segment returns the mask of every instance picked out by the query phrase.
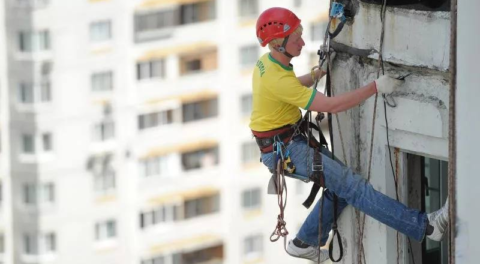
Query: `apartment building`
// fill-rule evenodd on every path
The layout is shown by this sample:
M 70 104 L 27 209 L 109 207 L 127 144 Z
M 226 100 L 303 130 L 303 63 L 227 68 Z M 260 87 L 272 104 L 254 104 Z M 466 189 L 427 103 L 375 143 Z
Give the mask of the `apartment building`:
M 316 53 L 325 29 L 327 3 L 310 0 L 234 0 L 4 0 L 0 6 L 1 13 L 0 136 L 1 215 L 0 220 L 0 262 L 17 264 L 44 263 L 74 264 L 87 263 L 189 264 L 212 263 L 280 263 L 305 262 L 286 257 L 282 242 L 270 243 L 269 238 L 276 224 L 277 208 L 276 197 L 265 194 L 270 174 L 259 162 L 259 153 L 248 128 L 251 101 L 250 88 L 251 74 L 257 58 L 269 50 L 260 48 L 255 37 L 255 21 L 262 9 L 274 6 L 290 7 L 303 19 L 306 55 L 293 61 L 297 72 L 307 72 L 317 61 Z M 287 211 L 287 227 L 292 237 L 308 212 L 300 205 L 310 187 L 291 181 Z

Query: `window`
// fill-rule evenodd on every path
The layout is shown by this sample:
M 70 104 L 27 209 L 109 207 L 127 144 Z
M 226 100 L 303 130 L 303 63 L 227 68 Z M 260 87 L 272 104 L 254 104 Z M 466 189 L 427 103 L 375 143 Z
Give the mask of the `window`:
M 259 56 L 259 49 L 257 45 L 251 45 L 247 46 L 241 47 L 240 52 L 240 63 L 242 67 L 253 67 L 257 61 Z
M 219 164 L 218 147 L 211 147 L 213 148 L 208 148 L 189 152 L 183 153 L 181 158 L 182 160 L 183 169 L 186 171 L 190 170 L 203 168 Z
M 143 62 L 138 62 L 137 65 L 137 80 L 151 79 L 156 78 L 164 78 L 165 76 L 165 60 L 163 59 L 157 59 L 155 60 Z
M 109 20 L 106 20 L 102 21 L 92 22 L 90 25 L 90 38 L 91 42 L 101 42 L 106 41 L 111 39 L 111 21 Z
M 255 141 L 250 141 L 252 142 L 247 142 L 242 144 L 242 163 L 248 163 L 259 162 L 260 158 L 260 151 L 258 146 Z
M 391 0 L 387 2 L 387 6 L 395 6 L 399 8 L 403 8 L 416 10 L 433 11 L 450 11 L 451 5 L 449 0 L 424 1 L 408 0 Z M 382 0 L 360 0 L 363 2 L 372 3 L 380 5 L 384 4 Z
M 214 117 L 218 116 L 218 102 L 217 98 L 213 98 L 215 99 L 211 99 L 184 104 L 182 107 L 183 118 L 183 122 L 185 123 L 198 120 Z
M 173 110 L 166 110 L 164 111 L 156 112 L 147 114 L 143 114 L 138 116 L 138 126 L 139 130 L 142 130 L 159 126 L 173 123 Z
M 52 183 L 47 183 L 43 185 L 42 186 L 41 197 L 41 201 L 47 203 L 53 203 L 55 200 L 55 185 Z
M 27 183 L 23 185 L 23 199 L 24 203 L 28 205 L 47 204 L 55 202 L 55 187 L 54 183 L 49 182 L 41 184 L 33 183 Z
M 155 257 L 147 259 L 142 260 L 141 263 L 142 264 L 164 264 L 166 263 L 165 258 L 166 257 L 160 256 L 155 256 Z
M 115 125 L 113 121 L 109 120 L 104 120 L 94 125 L 94 131 L 93 140 L 97 142 L 106 141 L 110 139 L 113 139 L 115 135 Z
M 243 95 L 241 98 L 241 112 L 243 116 L 250 116 L 252 109 L 252 95 L 250 94 L 246 94 L 248 95 Z
M 116 224 L 115 220 L 107 220 L 107 221 L 96 223 L 95 228 L 95 238 L 98 242 L 99 241 L 107 240 L 115 238 L 117 235 Z
M 256 0 L 239 0 L 239 12 L 240 17 L 245 17 L 256 18 L 256 17 L 258 14 L 258 1 Z
M 195 58 L 197 59 L 194 59 L 186 61 L 185 66 L 186 64 L 186 71 L 189 72 L 196 72 L 201 70 L 201 60 L 199 58 Z
M 33 83 L 29 83 L 23 82 L 19 84 L 18 89 L 18 101 L 22 104 L 33 104 L 38 102 L 45 103 L 51 101 L 51 90 L 50 83 L 48 80 L 44 80 L 36 85 Z
M 43 102 L 50 102 L 52 97 L 51 94 L 51 88 L 50 81 L 46 80 L 45 80 L 41 82 L 40 89 L 40 101 Z
M 2 232 L 0 235 L 0 254 L 4 254 L 5 252 L 5 240 L 4 235 Z
M 24 199 L 24 203 L 29 205 L 33 205 L 37 204 L 37 188 L 36 184 L 24 184 L 23 187 Z
M 170 156 L 158 156 L 156 157 L 151 157 L 140 161 L 140 173 L 141 177 L 161 176 L 166 174 L 169 170 L 168 171 L 169 166 L 168 165 L 170 158 Z
M 203 248 L 188 252 L 181 252 L 173 254 L 172 259 L 173 264 L 191 264 L 214 263 L 222 263 L 223 257 L 223 245 L 218 245 L 212 246 L 205 248 Z
M 34 255 L 38 254 L 38 244 L 37 237 L 33 235 L 29 234 L 25 234 L 23 237 L 24 247 L 24 253 L 30 255 Z
M 40 31 L 34 32 L 27 31 L 23 31 L 19 32 L 19 50 L 22 52 L 28 52 L 45 51 L 50 50 L 50 35 L 48 30 L 44 30 Z
M 46 152 L 52 151 L 52 138 L 51 133 L 45 133 L 43 134 L 42 135 L 43 151 Z
M 56 235 L 52 232 L 42 234 L 24 234 L 23 239 L 23 243 L 24 253 L 28 255 L 35 255 L 53 253 L 56 251 Z
M 195 3 L 182 5 L 180 8 L 180 24 L 182 25 L 186 24 L 202 22 L 210 20 L 215 18 L 215 1 L 211 0 L 211 1 Z
M 151 210 L 140 212 L 140 228 L 144 229 L 161 223 L 171 222 L 176 221 L 180 219 L 179 215 L 180 209 L 179 211 L 179 206 L 175 205 L 162 205 L 158 207 Z
M 52 253 L 56 251 L 56 237 L 54 233 L 48 233 L 41 237 L 43 241 L 40 243 L 42 244 L 44 249 L 43 252 L 46 253 Z
M 113 75 L 112 71 L 103 71 L 105 72 L 100 72 L 92 74 L 91 77 L 91 83 L 92 91 L 109 91 L 113 89 Z
M 107 169 L 96 175 L 94 177 L 94 189 L 96 193 L 101 194 L 107 193 L 116 189 L 116 177 L 115 172 L 111 169 Z
M 214 195 L 198 198 L 193 199 L 185 201 L 184 210 L 185 208 L 184 215 L 185 219 L 188 219 L 208 214 L 214 213 L 219 211 L 219 203 L 220 197 L 218 193 Z
M 31 83 L 21 83 L 19 86 L 19 102 L 23 103 L 24 104 L 32 104 L 34 101 L 34 93 L 33 84 Z
M 263 252 L 263 245 L 262 240 L 263 242 L 263 236 L 260 234 L 246 237 L 244 240 L 244 255 L 247 256 L 253 254 L 258 254 Z
M 23 134 L 22 137 L 22 153 L 27 154 L 34 154 L 35 152 L 35 143 L 34 136 L 30 134 Z
M 259 188 L 253 188 L 255 189 L 251 189 L 243 191 L 242 196 L 242 207 L 245 209 L 255 209 L 260 207 L 261 205 L 261 189 Z
M 325 35 L 326 29 L 327 29 L 328 21 L 323 21 L 319 22 L 315 22 L 311 24 L 311 40 L 314 41 L 322 41 Z
M 181 55 L 179 60 L 180 62 L 180 75 L 187 75 L 202 72 L 212 71 L 217 69 L 217 48 L 213 49 L 207 49 L 197 53 L 193 54 L 187 54 Z
M 173 9 L 169 9 L 167 10 L 157 10 L 152 12 L 137 14 L 135 14 L 135 38 L 137 42 L 152 40 L 162 38 L 169 37 L 171 33 L 164 30 L 173 28 L 178 23 L 177 10 Z
M 408 166 L 408 202 L 409 206 L 430 213 L 441 208 L 445 202 L 448 194 L 448 162 L 430 158 L 415 155 L 411 154 L 407 154 Z M 415 263 L 435 263 L 444 264 L 448 263 L 448 238 L 440 242 L 425 239 L 421 244 L 412 244 L 414 254 Z

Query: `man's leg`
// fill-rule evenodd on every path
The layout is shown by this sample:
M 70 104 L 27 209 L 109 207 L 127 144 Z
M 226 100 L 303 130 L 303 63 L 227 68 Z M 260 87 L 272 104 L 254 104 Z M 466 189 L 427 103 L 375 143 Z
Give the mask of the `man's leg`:
M 350 204 L 356 208 L 379 221 L 416 240 L 421 241 L 425 235 L 426 225 L 428 221 L 426 214 L 418 210 L 409 208 L 397 201 L 375 190 L 372 185 L 363 178 L 355 173 L 350 169 L 322 154 L 325 181 L 326 187 Z M 288 146 L 293 163 L 297 166 L 297 173 L 303 175 L 308 175 L 312 163 L 313 153 L 313 149 L 309 148 L 305 142 L 297 141 Z
M 324 246 L 328 238 L 329 233 L 332 227 L 333 219 L 333 209 L 334 205 L 333 200 L 333 194 L 330 190 L 326 189 L 322 198 L 318 200 L 315 206 L 306 219 L 300 229 L 296 237 L 304 243 L 313 246 L 318 246 L 319 216 L 322 221 L 322 232 L 321 245 Z M 343 210 L 347 206 L 347 202 L 343 199 L 339 197 L 338 200 L 338 205 L 337 218 Z M 322 199 L 324 202 L 323 209 L 320 217 L 319 213 L 320 209 L 322 205 Z

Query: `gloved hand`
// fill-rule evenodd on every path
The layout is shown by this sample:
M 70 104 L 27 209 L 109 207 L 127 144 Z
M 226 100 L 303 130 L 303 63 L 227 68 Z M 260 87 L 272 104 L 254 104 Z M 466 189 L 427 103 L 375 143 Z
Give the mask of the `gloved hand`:
M 330 62 L 333 62 L 335 58 L 336 54 L 336 52 L 332 49 L 331 48 L 330 57 Z M 327 61 L 326 59 L 321 68 L 321 69 L 323 72 L 327 72 L 328 63 L 328 59 Z
M 399 80 L 395 78 L 391 77 L 387 75 L 383 75 L 376 80 L 375 81 L 377 92 L 385 94 L 388 94 L 393 92 L 404 82 L 403 80 Z

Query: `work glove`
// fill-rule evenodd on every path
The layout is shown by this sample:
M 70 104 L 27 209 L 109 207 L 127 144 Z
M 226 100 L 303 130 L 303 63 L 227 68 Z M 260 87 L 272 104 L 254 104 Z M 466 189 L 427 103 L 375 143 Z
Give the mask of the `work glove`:
M 375 80 L 376 88 L 378 93 L 387 94 L 394 92 L 404 81 L 403 80 L 399 80 L 395 78 L 391 77 L 387 75 L 384 75 Z
M 327 72 L 328 62 L 328 60 L 326 59 L 321 68 L 321 69 L 323 72 Z M 330 62 L 333 62 L 335 58 L 336 54 L 336 52 L 332 49 L 331 48 L 330 57 Z

